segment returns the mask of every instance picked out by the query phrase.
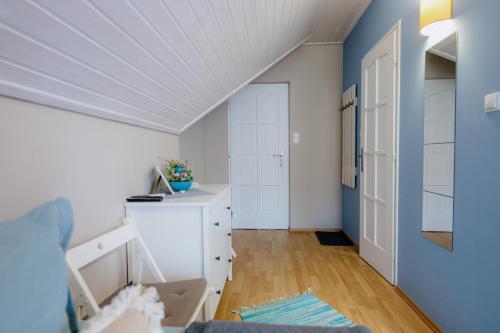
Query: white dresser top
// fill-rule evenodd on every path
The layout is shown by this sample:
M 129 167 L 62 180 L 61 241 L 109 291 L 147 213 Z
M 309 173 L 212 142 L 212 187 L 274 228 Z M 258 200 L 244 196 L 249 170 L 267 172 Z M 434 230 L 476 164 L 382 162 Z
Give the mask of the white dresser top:
M 167 195 L 163 201 L 159 202 L 125 202 L 125 207 L 160 206 L 208 206 L 220 195 L 224 192 L 230 189 L 230 185 L 226 184 L 204 184 L 199 186 L 199 188 L 191 189 L 184 193 L 176 192 L 176 195 Z

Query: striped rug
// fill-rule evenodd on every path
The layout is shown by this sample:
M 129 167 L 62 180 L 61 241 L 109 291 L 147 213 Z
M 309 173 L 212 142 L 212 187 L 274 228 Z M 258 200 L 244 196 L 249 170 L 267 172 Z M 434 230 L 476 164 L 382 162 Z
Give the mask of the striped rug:
M 242 321 L 269 324 L 280 324 L 306 326 L 316 326 L 337 327 L 341 326 L 348 327 L 354 326 L 353 322 L 338 312 L 329 305 L 316 297 L 310 289 L 307 292 L 284 299 L 268 302 L 262 305 L 250 307 L 244 307 L 239 311 L 234 312 L 240 315 Z

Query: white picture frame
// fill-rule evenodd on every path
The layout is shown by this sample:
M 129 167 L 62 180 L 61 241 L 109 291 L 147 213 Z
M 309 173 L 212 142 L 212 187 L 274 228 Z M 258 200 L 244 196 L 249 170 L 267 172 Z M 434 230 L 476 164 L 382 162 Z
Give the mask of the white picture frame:
M 159 193 L 160 189 L 162 186 L 162 183 L 166 189 L 167 194 L 175 195 L 175 193 L 171 187 L 168 181 L 162 172 L 159 166 L 155 166 L 154 171 L 154 182 L 152 188 L 152 193 Z

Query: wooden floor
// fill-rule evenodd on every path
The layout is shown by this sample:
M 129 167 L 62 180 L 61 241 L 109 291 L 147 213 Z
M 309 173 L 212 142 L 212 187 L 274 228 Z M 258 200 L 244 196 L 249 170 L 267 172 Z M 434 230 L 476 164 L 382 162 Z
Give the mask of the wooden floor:
M 403 300 L 395 291 L 395 289 L 357 255 L 352 247 L 321 246 L 312 232 L 297 233 L 285 231 L 262 231 L 234 230 L 233 235 L 233 246 L 238 256 L 234 261 L 232 282 L 227 282 L 216 314 L 216 320 L 239 320 L 238 315 L 232 313 L 232 309 L 238 309 L 242 306 L 254 305 L 273 299 L 289 296 L 311 288 L 317 296 L 358 324 L 367 326 L 374 332 L 432 332 L 429 328 Z

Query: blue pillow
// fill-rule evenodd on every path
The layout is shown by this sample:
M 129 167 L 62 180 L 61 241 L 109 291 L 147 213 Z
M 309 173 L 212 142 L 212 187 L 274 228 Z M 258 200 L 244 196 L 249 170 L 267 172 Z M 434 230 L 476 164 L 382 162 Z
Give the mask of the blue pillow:
M 13 332 L 47 332 L 56 333 L 77 332 L 76 318 L 69 290 L 68 274 L 65 259 L 65 252 L 69 243 L 73 226 L 73 220 L 70 202 L 65 199 L 59 199 L 40 206 L 20 218 L 0 223 L 0 332 L 8 333 Z

